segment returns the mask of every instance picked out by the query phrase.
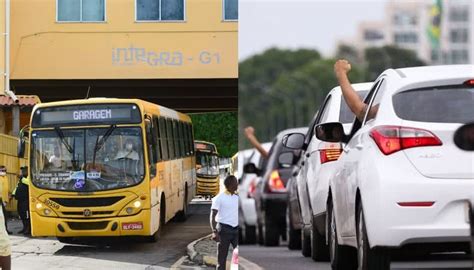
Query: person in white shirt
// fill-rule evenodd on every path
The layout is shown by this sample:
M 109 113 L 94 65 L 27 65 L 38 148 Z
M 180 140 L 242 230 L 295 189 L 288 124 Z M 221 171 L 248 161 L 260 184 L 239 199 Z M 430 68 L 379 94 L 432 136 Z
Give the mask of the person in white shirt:
M 53 155 L 49 158 L 49 162 L 53 167 L 53 169 L 58 169 L 62 168 L 63 161 L 61 157 L 60 150 L 61 149 L 57 146 L 55 146 L 54 149 Z
M 238 186 L 238 182 L 235 176 L 231 175 L 224 180 L 225 191 L 213 198 L 212 202 L 210 219 L 210 223 L 212 231 L 212 239 L 218 242 L 217 246 L 218 248 L 217 253 L 218 261 L 216 269 L 221 270 L 225 270 L 227 256 L 230 244 L 232 244 L 233 248 L 236 248 L 238 244 L 238 204 L 239 198 L 236 193 Z
M 139 155 L 137 151 L 135 151 L 134 143 L 132 139 L 127 139 L 124 146 L 124 149 L 120 150 L 117 154 L 115 158 L 115 160 L 124 159 L 134 160 L 138 161 L 139 159 Z

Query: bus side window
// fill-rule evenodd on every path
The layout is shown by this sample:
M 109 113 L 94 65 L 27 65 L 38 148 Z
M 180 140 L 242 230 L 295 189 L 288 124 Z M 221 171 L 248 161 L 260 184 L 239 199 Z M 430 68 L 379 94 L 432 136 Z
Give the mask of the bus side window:
M 159 119 L 160 141 L 162 152 L 162 158 L 163 160 L 167 160 L 169 159 L 168 152 L 167 135 L 166 128 L 166 122 L 164 118 L 160 117 Z
M 186 151 L 184 141 L 184 131 L 183 129 L 184 123 L 180 121 L 178 123 L 179 131 L 179 135 L 180 149 L 180 153 L 181 157 L 185 157 L 186 155 Z
M 148 161 L 150 169 L 150 178 L 152 178 L 156 176 L 156 158 L 157 160 L 156 153 L 156 142 L 154 141 L 152 120 L 151 122 L 149 119 L 145 119 L 146 133 L 146 140 L 148 147 L 147 146 L 148 154 Z
M 194 155 L 194 141 L 193 130 L 193 126 L 194 125 L 190 124 L 188 126 L 189 133 L 188 131 L 189 141 L 189 146 L 191 149 L 191 155 Z
M 169 156 L 170 160 L 176 159 L 175 158 L 175 149 L 173 137 L 172 128 L 172 120 L 170 119 L 166 119 L 167 137 L 168 138 L 167 140 L 169 148 Z
M 153 116 L 154 136 L 154 141 L 156 145 L 157 157 L 156 161 L 158 162 L 162 160 L 162 154 L 160 138 L 160 125 L 157 116 Z
M 184 141 L 186 156 L 188 156 L 190 155 L 189 140 L 188 131 L 189 131 L 188 127 L 188 123 L 183 123 Z
M 173 135 L 175 150 L 175 154 L 176 158 L 180 158 L 179 140 L 178 136 L 177 121 L 175 120 L 173 120 Z

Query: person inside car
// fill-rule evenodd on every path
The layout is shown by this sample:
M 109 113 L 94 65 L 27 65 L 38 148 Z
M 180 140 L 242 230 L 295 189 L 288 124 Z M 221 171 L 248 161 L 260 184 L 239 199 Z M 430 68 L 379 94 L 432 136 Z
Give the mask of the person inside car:
M 356 92 L 353 88 L 347 74 L 348 74 L 351 69 L 351 64 L 347 60 L 341 59 L 335 62 L 334 71 L 339 84 L 343 94 L 345 100 L 348 106 L 351 110 L 356 116 L 358 120 L 362 122 L 368 108 L 368 104 L 364 103 L 362 99 L 358 96 Z M 370 110 L 367 115 L 367 119 L 373 119 L 376 115 L 378 111 L 378 105 L 374 105 Z
M 245 135 L 254 148 L 260 153 L 263 158 L 268 159 L 269 155 L 269 153 L 263 148 L 261 144 L 258 140 L 255 135 L 255 131 L 253 127 L 251 126 L 249 126 L 244 129 L 244 131 Z

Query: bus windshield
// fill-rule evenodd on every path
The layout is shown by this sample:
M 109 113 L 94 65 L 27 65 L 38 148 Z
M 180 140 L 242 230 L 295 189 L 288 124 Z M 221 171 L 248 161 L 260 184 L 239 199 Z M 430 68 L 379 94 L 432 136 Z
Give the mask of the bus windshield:
M 219 167 L 218 156 L 214 154 L 198 151 L 196 153 L 196 159 L 197 169 L 196 173 L 200 175 L 217 176 L 219 175 Z
M 57 127 L 53 130 L 37 130 L 32 132 L 31 149 L 31 180 L 34 185 L 40 188 L 64 191 L 86 192 L 101 191 L 133 186 L 141 182 L 145 175 L 143 154 L 142 133 L 140 127 L 117 127 L 111 124 L 108 128 L 62 129 Z

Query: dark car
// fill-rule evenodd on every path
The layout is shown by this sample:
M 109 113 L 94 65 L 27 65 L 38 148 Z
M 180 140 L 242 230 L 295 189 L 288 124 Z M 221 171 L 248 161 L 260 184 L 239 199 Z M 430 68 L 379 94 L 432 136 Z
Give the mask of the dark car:
M 288 198 L 287 195 L 287 183 L 292 173 L 294 166 L 299 158 L 300 151 L 289 149 L 283 145 L 282 140 L 287 134 L 294 133 L 306 133 L 307 128 L 300 128 L 288 129 L 280 132 L 273 141 L 273 145 L 269 152 L 269 157 L 263 167 L 262 171 L 256 173 L 262 176 L 258 182 L 254 194 L 257 217 L 257 239 L 259 243 L 268 246 L 278 246 L 281 236 L 286 239 L 286 211 Z M 250 163 L 245 166 L 244 171 L 251 173 L 256 170 L 255 165 Z

